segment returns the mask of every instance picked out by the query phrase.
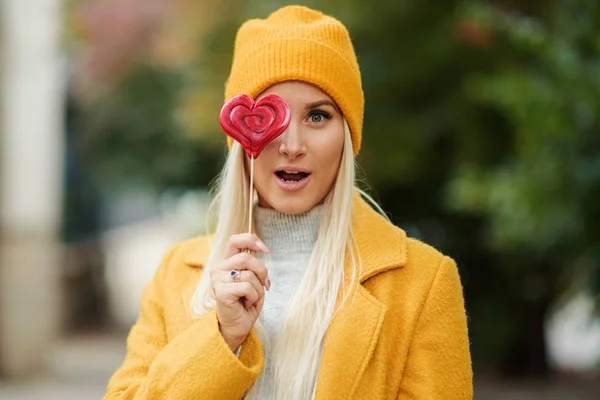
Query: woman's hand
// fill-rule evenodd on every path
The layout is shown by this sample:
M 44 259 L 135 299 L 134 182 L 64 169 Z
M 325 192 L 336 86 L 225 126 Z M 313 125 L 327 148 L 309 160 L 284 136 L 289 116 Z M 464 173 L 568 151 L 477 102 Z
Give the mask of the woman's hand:
M 213 266 L 210 272 L 211 282 L 216 297 L 216 311 L 221 333 L 232 351 L 236 350 L 245 339 L 251 330 L 262 309 L 264 301 L 264 288 L 270 290 L 270 282 L 266 266 L 255 257 L 245 250 L 268 253 L 269 249 L 254 235 L 245 233 L 231 236 L 226 249 L 223 261 Z M 234 282 L 231 274 L 233 270 L 240 270 L 239 282 Z

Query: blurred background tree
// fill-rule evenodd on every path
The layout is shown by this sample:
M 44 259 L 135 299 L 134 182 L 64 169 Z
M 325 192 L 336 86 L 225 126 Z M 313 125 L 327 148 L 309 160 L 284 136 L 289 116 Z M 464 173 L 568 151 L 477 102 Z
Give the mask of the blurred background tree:
M 600 34 L 600 7 L 595 0 L 567 0 L 518 2 L 450 0 L 433 5 L 412 0 L 379 2 L 322 0 L 303 2 L 341 19 L 351 32 L 361 66 L 366 100 L 364 142 L 359 160 L 364 178 L 393 221 L 413 236 L 428 242 L 458 260 L 465 290 L 475 368 L 517 376 L 549 374 L 543 325 L 552 309 L 574 292 L 588 289 L 600 299 L 600 230 L 594 225 L 600 218 Z M 139 181 L 159 192 L 165 188 L 207 186 L 220 169 L 225 153 L 225 140 L 217 122 L 237 28 L 248 17 L 263 17 L 288 1 L 233 0 L 224 2 L 180 0 L 144 0 L 104 0 L 73 7 L 74 50 L 81 46 L 74 90 L 79 108 L 73 118 L 78 131 L 77 146 L 94 182 L 103 192 Z M 117 32 L 106 20 L 120 21 L 129 30 Z
M 479 147 L 485 147 L 486 136 L 499 134 L 508 139 L 499 164 L 489 167 L 476 162 L 462 162 L 449 186 L 448 203 L 454 210 L 485 215 L 485 245 L 499 263 L 488 278 L 496 282 L 496 288 L 489 291 L 507 303 L 500 308 L 510 319 L 511 332 L 506 332 L 504 366 L 512 373 L 545 373 L 547 369 L 543 328 L 548 311 L 564 296 L 576 291 L 587 289 L 598 295 L 598 263 L 600 259 L 599 232 L 596 224 L 600 216 L 600 83 L 598 76 L 600 65 L 600 42 L 596 31 L 600 20 L 600 7 L 596 1 L 572 1 L 540 2 L 540 7 L 526 16 L 491 8 L 470 7 L 466 13 L 495 32 L 497 43 L 493 70 L 485 74 L 473 74 L 465 83 L 464 92 L 471 101 L 494 109 L 502 118 L 502 127 L 480 136 Z M 479 125 L 480 132 L 485 132 L 485 126 Z

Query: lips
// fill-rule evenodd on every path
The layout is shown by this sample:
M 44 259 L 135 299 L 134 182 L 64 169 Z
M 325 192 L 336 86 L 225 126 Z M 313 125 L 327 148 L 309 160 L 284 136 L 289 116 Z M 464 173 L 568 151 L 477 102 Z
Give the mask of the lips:
M 306 170 L 292 167 L 285 167 L 276 171 L 275 172 L 275 178 L 276 182 L 281 189 L 288 191 L 297 191 L 307 186 L 311 178 L 311 173 Z
M 276 172 L 276 174 L 279 178 L 285 181 L 292 182 L 298 182 L 304 179 L 310 175 L 309 173 L 301 171 L 287 170 L 280 170 Z

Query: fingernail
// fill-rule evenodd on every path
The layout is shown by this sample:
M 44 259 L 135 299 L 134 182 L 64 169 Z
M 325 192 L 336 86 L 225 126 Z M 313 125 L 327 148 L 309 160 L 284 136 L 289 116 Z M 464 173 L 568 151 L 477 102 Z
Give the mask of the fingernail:
M 267 278 L 266 281 L 266 285 L 267 283 L 266 287 L 267 291 L 269 291 L 271 286 L 271 282 L 270 278 Z
M 257 240 L 257 244 L 262 251 L 268 254 L 269 250 L 266 246 L 261 240 Z

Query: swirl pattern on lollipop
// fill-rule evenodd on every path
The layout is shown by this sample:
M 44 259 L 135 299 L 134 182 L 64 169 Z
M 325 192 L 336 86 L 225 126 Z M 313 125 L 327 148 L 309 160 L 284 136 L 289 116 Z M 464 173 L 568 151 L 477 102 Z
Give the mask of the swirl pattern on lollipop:
M 282 98 L 274 94 L 267 95 L 255 102 L 252 98 L 244 94 L 240 94 L 233 97 L 225 103 L 221 110 L 220 117 L 220 124 L 225 133 L 241 144 L 249 157 L 257 158 L 265 147 L 269 143 L 286 130 L 290 122 L 291 116 L 290 108 Z

